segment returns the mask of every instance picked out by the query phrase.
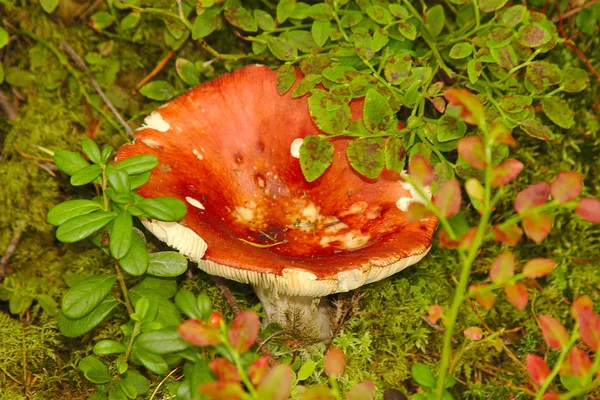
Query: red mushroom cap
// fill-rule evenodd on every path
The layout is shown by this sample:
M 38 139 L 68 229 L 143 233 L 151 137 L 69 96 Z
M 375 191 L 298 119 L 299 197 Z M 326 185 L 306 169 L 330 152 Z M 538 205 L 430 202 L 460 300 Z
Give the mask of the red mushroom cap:
M 368 179 L 358 174 L 349 164 L 345 155 L 348 139 L 333 139 L 335 152 L 332 164 L 320 178 L 310 184 L 303 176 L 298 159 L 293 155 L 301 138 L 321 133 L 310 116 L 306 97 L 292 99 L 290 93 L 280 96 L 276 88 L 276 73 L 265 66 L 248 66 L 195 88 L 157 110 L 145 120 L 146 125 L 136 132 L 134 144 L 123 146 L 118 153 L 118 160 L 142 154 L 154 154 L 159 160 L 159 166 L 154 169 L 150 181 L 137 190 L 144 197 L 172 196 L 187 202 L 188 213 L 181 224 L 147 221 L 146 226 L 161 239 L 177 248 L 209 273 L 252 284 L 266 283 L 282 294 L 319 296 L 352 289 L 384 278 L 420 260 L 428 252 L 437 222 L 435 218 L 407 223 L 403 209 L 414 194 L 403 182 L 386 178 Z M 353 121 L 362 116 L 362 99 L 351 102 Z M 204 240 L 191 240 L 196 235 Z

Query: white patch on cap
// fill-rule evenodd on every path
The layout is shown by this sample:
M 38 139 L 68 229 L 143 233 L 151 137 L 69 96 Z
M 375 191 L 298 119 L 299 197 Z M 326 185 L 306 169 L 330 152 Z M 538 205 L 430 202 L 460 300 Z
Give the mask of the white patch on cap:
M 193 148 L 192 153 L 200 160 L 204 159 L 203 158 L 203 155 L 198 152 L 198 150 L 194 149 Z
M 155 149 L 159 148 L 160 147 L 160 143 L 152 139 L 146 138 L 144 139 L 142 139 L 141 142 L 145 144 L 149 147 Z
M 195 199 L 191 197 L 185 197 L 185 200 L 191 205 L 202 210 L 205 210 L 205 208 L 202 203 Z
M 296 138 L 298 139 L 294 139 L 291 145 L 290 150 L 291 155 L 295 158 L 299 158 L 300 156 L 300 148 L 303 142 L 303 138 Z
M 423 190 L 428 199 L 423 198 L 418 192 L 415 187 L 407 182 L 403 181 L 398 181 L 405 190 L 409 191 L 411 197 L 402 197 L 397 200 L 396 205 L 401 211 L 407 212 L 409 206 L 414 202 L 425 204 L 431 199 L 432 195 L 431 190 L 429 186 L 424 186 Z M 403 171 L 401 176 L 405 176 L 407 172 Z
M 162 117 L 160 113 L 154 111 L 148 116 L 144 119 L 144 126 L 161 132 L 167 132 L 170 128 L 169 123 L 165 121 Z

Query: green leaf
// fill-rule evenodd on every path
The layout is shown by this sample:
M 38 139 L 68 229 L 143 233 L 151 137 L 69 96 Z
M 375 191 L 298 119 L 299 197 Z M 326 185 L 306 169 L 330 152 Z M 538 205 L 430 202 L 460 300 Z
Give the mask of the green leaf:
M 367 29 L 363 28 L 356 28 L 354 31 L 354 43 L 356 54 L 361 58 L 368 61 L 374 57 L 373 40 Z
M 563 75 L 560 69 L 557 65 L 544 60 L 539 61 L 533 61 L 527 66 L 525 75 L 534 86 L 539 87 L 548 87 L 559 83 L 563 80 Z
M 75 173 L 71 176 L 70 181 L 71 185 L 76 186 L 81 186 L 92 182 L 102 174 L 102 167 L 96 164 L 92 164 L 85 167 L 81 169 Z
M 142 297 L 157 297 L 163 299 L 170 299 L 177 293 L 177 281 L 171 278 L 163 278 L 148 276 L 147 276 L 130 290 L 130 297 L 133 303 L 137 302 Z
M 33 297 L 27 295 L 23 295 L 16 293 L 10 297 L 9 304 L 9 312 L 12 314 L 19 314 L 24 311 L 30 307 L 33 301 Z
M 150 180 L 151 176 L 150 172 L 145 172 L 145 173 L 134 175 L 130 175 L 130 180 L 131 190 L 134 190 L 148 182 Z
M 527 13 L 527 9 L 524 5 L 515 5 L 506 9 L 502 15 L 501 19 L 504 24 L 509 27 L 513 28 L 523 21 Z M 500 1 L 498 0 L 489 0 L 492 1 Z
M 522 130 L 531 136 L 539 139 L 546 140 L 551 140 L 555 138 L 555 137 L 551 130 L 547 127 L 535 119 L 528 119 L 521 122 L 520 126 Z
M 571 128 L 574 124 L 574 113 L 570 108 L 567 102 L 563 99 L 555 97 L 549 97 L 543 99 L 541 103 L 542 109 L 548 118 L 553 122 L 559 126 L 563 128 L 567 129 Z
M 396 136 L 393 136 L 388 138 L 385 142 L 384 148 L 385 158 L 385 164 L 388 169 L 398 172 L 402 172 L 405 168 L 406 158 L 406 150 L 404 146 L 404 138 Z
M 116 164 L 115 167 L 117 170 L 124 171 L 131 175 L 141 174 L 150 171 L 155 168 L 158 164 L 158 159 L 153 155 L 145 154 L 147 155 L 140 155 L 125 159 Z
M 427 10 L 426 15 L 426 26 L 428 31 L 433 38 L 437 38 L 443 30 L 445 22 L 445 14 L 443 6 L 441 4 L 437 4 Z
M 303 381 L 309 378 L 314 372 L 316 368 L 316 363 L 313 361 L 309 361 L 305 363 L 304 363 L 297 373 L 297 377 L 298 381 Z
M 366 128 L 371 132 L 376 133 L 384 131 L 392 124 L 395 119 L 394 113 L 388 103 L 388 98 L 374 89 L 369 89 L 365 98 L 363 110 L 363 121 Z
M 180 253 L 172 251 L 164 251 L 166 252 L 151 253 L 149 256 L 149 264 L 146 273 L 150 275 L 162 277 L 175 277 L 184 273 L 187 269 L 187 259 Z
M 396 54 L 388 60 L 384 69 L 384 74 L 386 79 L 390 84 L 395 85 L 401 84 L 408 76 L 412 67 L 413 63 L 412 58 L 407 55 L 402 55 Z
M 101 165 L 103 163 L 99 147 L 97 145 L 95 142 L 88 138 L 84 138 L 82 141 L 82 146 L 83 152 L 93 163 Z
M 350 109 L 347 103 L 330 95 L 322 90 L 313 90 L 311 95 L 308 100 L 309 111 L 311 116 L 318 128 L 327 133 L 334 134 L 342 132 L 349 124 L 351 118 Z
M 306 136 L 300 148 L 300 165 L 304 176 L 308 182 L 312 182 L 322 175 L 332 162 L 334 151 L 333 145 L 327 140 L 319 136 Z
M 147 269 L 149 261 L 149 257 L 145 239 L 145 237 L 139 229 L 133 228 L 131 247 L 125 256 L 119 260 L 120 265 L 125 272 L 134 276 L 139 276 L 145 273 Z
M 100 384 L 109 382 L 112 378 L 109 374 L 108 367 L 101 361 L 95 357 L 91 356 L 87 356 L 79 361 L 78 365 L 79 369 L 83 372 L 85 377 L 91 382 Z
M 107 163 L 108 160 L 112 154 L 112 148 L 110 147 L 106 147 L 102 149 L 101 155 L 102 163 Z
M 390 12 L 385 8 L 379 5 L 373 5 L 368 7 L 367 7 L 366 11 L 368 16 L 374 21 L 381 25 L 385 25 L 389 24 L 392 20 L 392 16 Z
M 493 12 L 501 8 L 506 4 L 508 0 L 481 0 L 479 4 L 479 7 L 482 11 L 487 12 Z
M 0 83 L 1 85 L 4 81 L 4 71 L 2 63 L 0 63 Z
M 197 298 L 197 305 L 200 315 L 200 319 L 205 320 L 209 318 L 211 314 L 212 310 L 212 302 L 208 296 L 204 294 L 200 294 Z
M 97 355 L 118 354 L 127 352 L 124 345 L 120 343 L 113 340 L 101 340 L 94 345 L 93 349 L 93 353 Z
M 6 68 L 6 74 L 5 76 L 6 82 L 12 86 L 19 87 L 28 87 L 32 85 L 36 80 L 36 76 L 30 72 L 21 68 L 11 67 Z
M 127 386 L 135 388 L 136 394 L 139 395 L 145 394 L 149 389 L 150 385 L 150 381 L 145 377 L 138 372 L 134 370 L 129 370 L 122 375 L 122 383 L 127 385 Z
M 467 65 L 467 71 L 469 79 L 469 81 L 473 84 L 477 82 L 482 72 L 483 68 L 482 62 L 478 59 L 470 59 Z
M 180 289 L 176 294 L 174 299 L 175 303 L 181 311 L 184 314 L 188 317 L 193 319 L 197 319 L 201 320 L 203 317 L 198 306 L 196 298 L 192 293 L 184 289 Z
M 572 93 L 579 92 L 583 90 L 588 87 L 590 82 L 588 73 L 584 70 L 579 68 L 571 67 L 565 68 L 564 79 L 562 83 L 565 92 Z
M 519 28 L 517 36 L 517 40 L 520 44 L 524 46 L 533 48 L 541 46 L 549 42 L 552 38 L 551 34 L 545 27 L 540 24 L 536 23 L 532 23 L 530 24 L 524 25 Z
M 396 17 L 400 19 L 406 19 L 410 17 L 410 15 L 408 11 L 404 6 L 397 4 L 390 4 L 388 8 L 389 8 L 390 12 Z M 431 17 L 427 14 L 427 21 Z M 434 8 L 433 6 L 432 9 Z
M 472 45 L 470 43 L 462 42 L 463 43 L 458 43 L 453 46 L 450 51 L 449 56 L 451 58 L 456 59 L 460 59 L 464 58 L 468 56 L 472 53 L 473 49 Z
M 223 15 L 230 24 L 243 30 L 249 32 L 256 32 L 258 29 L 257 23 L 249 10 L 243 7 L 239 6 L 229 6 L 225 8 Z
M 129 181 L 129 177 L 127 172 L 117 169 L 111 165 L 106 165 L 106 174 L 110 187 L 117 193 L 129 193 L 131 190 L 131 186 Z
M 0 49 L 4 47 L 8 44 L 9 38 L 9 37 L 8 33 L 4 28 L 0 27 Z
M 132 245 L 133 223 L 131 214 L 126 210 L 121 210 L 113 222 L 112 225 L 109 229 L 110 244 L 109 245 L 111 255 L 117 259 L 124 257 L 129 251 Z
M 105 11 L 100 11 L 95 13 L 90 17 L 89 24 L 92 28 L 98 31 L 102 31 L 114 23 L 114 18 L 109 12 Z
M 437 137 L 438 141 L 445 142 L 460 139 L 466 134 L 467 126 L 464 122 L 455 117 L 448 115 L 443 115 L 438 121 L 438 128 L 436 129 Z
M 139 91 L 144 96 L 151 99 L 160 101 L 169 100 L 175 96 L 175 90 L 173 86 L 168 82 L 160 80 L 155 80 L 144 85 Z
M 290 89 L 294 83 L 296 79 L 296 75 L 295 68 L 290 65 L 284 64 L 277 69 L 276 79 L 276 83 L 277 89 L 280 95 L 282 95 Z
M 139 200 L 138 207 L 151 218 L 152 218 L 167 222 L 180 220 L 187 214 L 187 207 L 185 203 L 179 199 L 168 197 L 157 197 L 155 198 Z
M 411 366 L 411 373 L 415 381 L 421 386 L 427 388 L 436 388 L 436 380 L 433 374 L 428 366 L 421 363 L 416 363 Z
M 127 30 L 135 28 L 139 23 L 141 19 L 141 15 L 138 11 L 133 11 L 127 15 L 121 20 L 120 25 L 121 29 L 123 30 Z
M 530 96 L 516 95 L 509 95 L 503 97 L 499 100 L 499 104 L 501 108 L 505 111 L 509 113 L 519 113 L 526 110 L 530 107 L 532 103 L 532 99 Z
M 59 4 L 59 0 L 40 0 L 40 4 L 42 8 L 45 12 L 49 14 L 53 13 Z
M 296 59 L 298 55 L 297 49 L 291 42 L 286 39 L 282 37 L 269 37 L 267 40 L 267 45 L 269 49 L 273 54 L 277 58 L 283 61 L 292 60 Z
M 321 75 L 313 74 L 307 74 L 297 85 L 292 92 L 292 98 L 296 98 L 304 95 L 311 91 L 317 84 L 321 83 Z
M 328 20 L 315 20 L 312 25 L 311 29 L 311 33 L 313 38 L 315 42 L 319 47 L 323 47 L 327 41 L 330 35 L 331 31 L 331 22 Z
M 67 243 L 72 243 L 84 239 L 105 226 L 116 217 L 117 214 L 113 212 L 99 211 L 95 211 L 95 212 L 88 214 L 75 217 L 70 219 L 58 227 L 56 234 L 57 240 Z
M 137 346 L 137 341 L 133 348 L 133 354 L 141 363 L 145 367 L 152 372 L 158 375 L 164 375 L 168 370 L 168 365 L 162 356 L 155 354 L 149 352 Z
M 271 31 L 275 29 L 275 22 L 272 16 L 267 12 L 263 10 L 259 9 L 254 9 L 254 17 L 257 22 L 259 28 L 265 31 Z
M 70 176 L 74 174 L 84 168 L 90 165 L 80 154 L 73 152 L 65 150 L 59 150 L 55 152 L 53 159 L 55 164 L 59 169 L 65 173 Z
M 51 316 L 56 316 L 58 313 L 58 307 L 56 302 L 51 296 L 43 294 L 35 295 L 35 299 L 45 312 Z
M 67 290 L 63 296 L 62 301 L 62 306 L 61 310 L 67 318 L 76 319 L 86 316 L 104 300 L 110 292 L 117 278 L 115 275 L 97 275 L 79 282 Z
M 402 21 L 397 24 L 397 28 L 401 35 L 410 40 L 413 41 L 416 39 L 417 34 L 417 30 L 413 23 L 408 20 L 404 21 Z
M 293 31 L 288 31 L 286 35 L 288 39 L 298 50 L 307 53 L 309 53 L 319 48 L 319 47 L 314 40 L 311 33 L 307 31 L 301 30 L 295 30 Z
M 193 24 L 192 29 L 192 37 L 194 40 L 201 39 L 209 35 L 217 29 L 220 9 L 217 7 L 207 9 L 203 14 L 196 17 Z
M 385 161 L 383 147 L 383 138 L 361 138 L 350 141 L 346 153 L 349 161 L 353 168 L 361 174 L 369 178 L 373 179 L 379 176 L 385 165 Z
M 518 62 L 517 56 L 512 45 L 509 44 L 504 46 L 499 47 L 495 47 L 490 50 L 491 55 L 498 65 L 505 69 L 510 69 L 516 66 Z
M 182 81 L 189 85 L 198 85 L 200 81 L 200 72 L 193 62 L 183 58 L 178 58 L 175 64 L 177 72 Z
M 55 226 L 59 226 L 72 218 L 83 215 L 88 214 L 101 208 L 100 204 L 96 202 L 88 200 L 71 200 L 59 204 L 50 209 L 47 216 L 48 223 Z
M 280 24 L 284 22 L 291 16 L 294 11 L 296 4 L 296 0 L 280 0 L 277 5 L 276 12 L 277 20 Z
M 77 337 L 85 334 L 101 323 L 104 319 L 119 303 L 114 297 L 109 296 L 99 305 L 83 318 L 75 319 L 70 319 L 60 310 L 57 317 L 58 328 L 63 335 L 69 338 Z
M 170 327 L 143 333 L 135 341 L 137 347 L 151 353 L 160 355 L 182 351 L 192 346 L 190 343 L 182 339 L 177 330 L 177 327 Z

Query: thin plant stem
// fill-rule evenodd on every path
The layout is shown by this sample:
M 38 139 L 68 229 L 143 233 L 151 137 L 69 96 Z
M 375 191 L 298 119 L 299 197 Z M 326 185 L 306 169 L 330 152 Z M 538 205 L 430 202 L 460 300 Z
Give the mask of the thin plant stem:
M 125 283 L 124 278 L 124 276 L 118 263 L 118 261 L 115 261 L 115 269 L 117 273 L 117 278 L 123 294 L 125 305 L 127 309 L 127 310 L 130 315 L 134 313 L 134 309 L 132 305 L 128 294 L 128 290 Z

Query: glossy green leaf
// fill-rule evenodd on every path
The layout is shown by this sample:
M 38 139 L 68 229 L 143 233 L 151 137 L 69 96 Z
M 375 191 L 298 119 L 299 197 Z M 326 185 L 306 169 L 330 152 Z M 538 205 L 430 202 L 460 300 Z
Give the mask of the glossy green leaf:
M 68 175 L 72 175 L 89 165 L 89 164 L 80 154 L 73 152 L 65 150 L 59 150 L 55 152 L 53 159 L 56 166 L 62 171 Z
M 218 23 L 219 13 L 220 11 L 218 7 L 208 9 L 202 14 L 196 17 L 193 24 L 192 29 L 192 38 L 196 40 L 201 39 L 209 35 L 217 29 Z
M 168 197 L 155 197 L 157 198 L 144 199 L 138 202 L 138 207 L 151 218 L 157 219 L 161 221 L 177 221 L 183 218 L 187 212 L 187 207 L 185 203 L 179 199 Z
M 383 138 L 360 138 L 354 140 L 349 143 L 346 153 L 349 161 L 352 167 L 361 174 L 369 178 L 374 179 L 382 172 L 385 165 L 385 161 L 383 147 Z
M 198 85 L 200 81 L 200 72 L 194 63 L 186 59 L 182 58 L 178 58 L 175 64 L 178 75 L 182 80 L 184 82 L 189 85 Z
M 152 353 L 139 347 L 136 342 L 133 348 L 132 354 L 141 362 L 141 364 L 149 370 L 158 375 L 163 375 L 168 372 L 168 365 L 162 356 Z
M 111 165 L 106 165 L 106 174 L 110 187 L 117 193 L 128 193 L 131 191 L 131 187 L 129 179 L 129 175 L 124 171 L 117 169 Z
M 130 181 L 131 189 L 134 190 L 148 182 L 151 176 L 150 172 L 145 172 L 145 173 L 133 175 L 130 175 Z
M 146 154 L 144 155 L 140 155 L 125 159 L 116 164 L 115 167 L 118 170 L 127 172 L 130 175 L 135 175 L 144 173 L 150 171 L 158 166 L 158 159 L 153 155 Z
M 93 353 L 97 355 L 118 354 L 126 352 L 126 347 L 122 344 L 113 340 L 101 340 L 94 345 L 93 349 Z
M 366 128 L 371 132 L 376 133 L 384 131 L 395 121 L 395 116 L 388 102 L 388 98 L 374 89 L 369 89 L 366 95 L 363 110 L 363 121 Z
M 56 205 L 48 211 L 47 219 L 48 223 L 55 226 L 59 226 L 72 218 L 90 213 L 100 209 L 101 205 L 96 202 L 88 200 L 71 200 Z
M 57 240 L 67 243 L 72 243 L 84 239 L 105 226 L 116 217 L 117 214 L 113 212 L 100 211 L 96 211 L 89 214 L 78 216 L 70 219 L 58 227 L 56 234 Z
M 82 141 L 82 146 L 83 152 L 93 163 L 98 164 L 102 164 L 102 160 L 101 153 L 99 148 L 95 142 L 88 138 L 84 138 Z
M 145 273 L 147 269 L 149 261 L 149 257 L 144 234 L 136 228 L 133 228 L 133 232 L 131 246 L 129 250 L 124 257 L 120 258 L 119 262 L 122 269 L 127 273 L 134 276 L 139 276 Z
M 300 164 L 304 177 L 308 182 L 312 182 L 322 175 L 332 162 L 334 150 L 333 145 L 327 140 L 319 136 L 306 136 L 300 148 Z
M 91 382 L 100 384 L 109 382 L 112 378 L 109 374 L 108 367 L 100 360 L 93 356 L 87 356 L 79 361 L 78 365 L 79 369 L 83 372 L 85 377 Z
M 449 56 L 451 58 L 456 59 L 460 59 L 464 58 L 468 56 L 472 53 L 473 49 L 472 45 L 470 43 L 462 42 L 463 43 L 458 43 L 453 46 L 450 51 Z
M 257 22 L 259 28 L 266 31 L 271 31 L 275 29 L 275 22 L 272 16 L 267 12 L 263 10 L 259 9 L 255 9 L 253 13 L 254 13 L 254 17 Z
M 280 24 L 286 21 L 292 14 L 296 5 L 296 0 L 281 0 L 277 3 L 276 12 L 277 20 Z
M 180 289 L 176 294 L 174 299 L 175 303 L 180 310 L 185 315 L 189 318 L 194 319 L 204 319 L 200 312 L 200 310 L 198 306 L 196 297 L 190 292 L 184 289 Z
M 104 319 L 119 303 L 114 297 L 109 296 L 99 305 L 84 317 L 77 319 L 68 318 L 61 310 L 58 314 L 57 321 L 60 332 L 65 336 L 69 338 L 78 337 L 88 332 L 101 323 Z
M 155 100 L 162 101 L 169 100 L 175 96 L 175 89 L 169 82 L 161 80 L 155 80 L 146 84 L 140 88 L 139 92 L 146 97 Z
M 192 346 L 190 343 L 182 339 L 177 330 L 177 327 L 169 327 L 158 330 L 142 333 L 136 340 L 136 346 L 139 348 L 152 353 L 161 355 L 164 354 L 172 353 L 184 350 Z M 157 344 L 161 344 L 158 347 Z
M 52 316 L 56 316 L 58 313 L 58 306 L 56 302 L 50 295 L 42 294 L 35 295 L 35 299 L 42 308 L 48 315 Z
M 149 264 L 146 273 L 150 275 L 162 277 L 175 277 L 184 273 L 187 269 L 187 259 L 181 253 L 170 251 L 164 251 L 166 252 L 151 253 L 149 256 Z
M 440 35 L 443 30 L 445 23 L 445 14 L 443 6 L 441 4 L 437 4 L 427 9 L 426 16 L 426 26 L 428 31 L 433 38 L 435 38 Z
M 134 370 L 129 370 L 122 375 L 122 383 L 130 387 L 135 388 L 135 391 L 138 396 L 147 393 L 150 387 L 150 381 L 145 377 L 138 372 Z
M 321 47 L 325 45 L 330 35 L 331 31 L 331 22 L 328 20 L 315 20 L 312 25 L 311 29 L 311 33 L 314 40 L 317 45 Z
M 298 55 L 297 48 L 288 40 L 282 37 L 269 37 L 267 41 L 267 45 L 269 49 L 277 59 L 284 61 L 296 59 Z
M 79 282 L 66 291 L 62 299 L 61 310 L 68 318 L 77 319 L 86 316 L 104 300 L 108 295 L 117 279 L 115 275 L 97 275 Z
M 436 380 L 433 374 L 428 366 L 420 363 L 416 363 L 411 366 L 411 374 L 414 380 L 421 386 L 427 388 L 436 388 Z
M 324 91 L 315 89 L 312 93 L 308 100 L 309 111 L 311 116 L 317 127 L 326 133 L 334 134 L 342 132 L 350 123 L 350 109 L 347 103 L 328 94 Z
M 76 186 L 81 186 L 92 182 L 102 174 L 102 167 L 95 164 L 93 164 L 85 167 L 76 172 L 71 176 L 70 181 L 71 185 Z
M 309 361 L 305 363 L 304 363 L 297 373 L 297 377 L 298 381 L 303 381 L 308 379 L 314 372 L 316 368 L 316 363 L 313 361 Z
M 146 276 L 142 281 L 129 290 L 131 299 L 134 303 L 142 297 L 157 297 L 163 299 L 170 299 L 177 293 L 177 281 L 171 278 L 163 278 L 150 276 Z
M 111 255 L 117 259 L 124 257 L 129 251 L 132 245 L 133 223 L 131 214 L 126 210 L 121 210 L 114 220 L 111 227 L 109 227 L 109 234 L 110 242 L 109 246 Z

